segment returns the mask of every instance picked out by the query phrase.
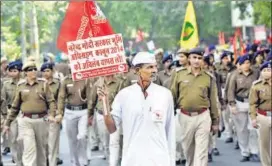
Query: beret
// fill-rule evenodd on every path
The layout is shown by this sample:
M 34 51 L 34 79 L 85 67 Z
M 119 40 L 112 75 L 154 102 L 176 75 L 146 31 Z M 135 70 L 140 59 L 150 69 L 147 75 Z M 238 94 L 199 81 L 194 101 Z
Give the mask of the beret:
M 40 70 L 43 71 L 46 69 L 51 69 L 52 70 L 54 66 L 54 63 L 48 62 L 47 63 L 43 63 Z
M 36 67 L 36 65 L 35 61 L 28 61 L 25 63 L 24 64 L 22 68 L 23 71 L 25 71 L 29 68 L 32 67 Z
M 148 52 L 140 52 L 136 54 L 132 62 L 133 66 L 135 66 L 139 64 L 152 64 L 156 63 L 155 55 Z
M 246 54 L 244 55 L 239 58 L 239 64 L 241 65 L 242 64 L 247 60 L 251 61 L 250 60 L 250 58 L 248 54 Z
M 202 48 L 194 48 L 190 50 L 189 53 L 190 54 L 195 54 L 203 56 L 205 52 L 206 51 Z
M 17 61 L 13 61 L 8 64 L 7 69 L 9 70 L 16 69 L 20 71 L 22 70 L 22 67 L 23 65 L 21 61 L 15 60 Z
M 173 61 L 171 60 L 173 60 L 172 54 L 168 54 L 164 56 L 162 60 L 162 63 L 164 63 L 169 60 Z
M 263 70 L 265 68 L 271 68 L 272 66 L 272 61 L 266 61 L 261 65 L 260 70 Z
M 208 48 L 209 52 L 216 49 L 215 45 L 210 45 Z
M 259 55 L 263 55 L 264 51 L 262 50 L 260 50 L 254 53 L 254 58 L 255 58 Z

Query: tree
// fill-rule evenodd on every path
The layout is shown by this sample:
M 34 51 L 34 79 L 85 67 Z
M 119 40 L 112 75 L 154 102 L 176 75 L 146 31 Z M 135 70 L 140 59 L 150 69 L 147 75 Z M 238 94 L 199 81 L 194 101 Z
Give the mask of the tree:
M 271 28 L 271 18 L 272 20 L 271 14 L 272 2 L 266 1 L 262 1 L 260 2 L 256 1 L 256 3 L 255 1 L 253 5 L 254 11 L 254 16 L 255 20 L 254 18 L 256 24 L 261 24 L 266 25 L 266 26 Z

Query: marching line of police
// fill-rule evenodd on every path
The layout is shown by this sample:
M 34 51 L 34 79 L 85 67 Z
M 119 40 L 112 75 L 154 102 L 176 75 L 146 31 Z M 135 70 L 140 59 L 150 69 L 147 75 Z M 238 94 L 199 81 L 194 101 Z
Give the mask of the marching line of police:
M 70 152 L 70 158 L 72 166 L 84 166 L 89 165 L 90 151 L 103 150 L 104 159 L 109 161 L 109 166 L 118 166 L 121 162 L 121 166 L 172 166 L 182 164 L 189 166 L 207 166 L 208 162 L 212 162 L 212 156 L 221 155 L 216 145 L 216 139 L 224 132 L 227 137 L 226 143 L 236 142 L 242 157 L 241 162 L 261 162 L 263 166 L 271 166 L 271 76 L 272 52 L 268 50 L 257 51 L 249 50 L 247 54 L 239 57 L 234 62 L 233 53 L 228 51 L 221 51 L 220 64 L 214 64 L 214 47 L 209 47 L 209 54 L 204 57 L 204 49 L 196 48 L 190 50 L 179 49 L 176 54 L 176 61 L 171 54 L 163 55 L 163 50 L 157 50 L 154 54 L 146 52 L 133 53 L 128 60 L 129 72 L 121 74 L 78 81 L 73 81 L 66 57 L 63 56 L 63 63 L 54 64 L 54 57 L 48 56 L 44 64 L 39 69 L 34 59 L 30 57 L 24 64 L 18 60 L 8 63 L 7 59 L 1 57 L 1 123 L 3 155 L 11 152 L 13 161 L 18 166 L 55 166 L 63 163 L 59 156 L 59 141 L 62 122 L 66 124 L 66 130 Z

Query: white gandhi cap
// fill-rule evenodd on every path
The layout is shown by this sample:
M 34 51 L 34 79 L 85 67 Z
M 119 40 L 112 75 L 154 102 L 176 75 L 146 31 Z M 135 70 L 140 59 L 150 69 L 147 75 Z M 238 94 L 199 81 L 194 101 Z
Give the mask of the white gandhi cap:
M 132 62 L 133 66 L 135 66 L 139 64 L 152 64 L 156 63 L 155 55 L 148 52 L 141 52 L 137 53 Z

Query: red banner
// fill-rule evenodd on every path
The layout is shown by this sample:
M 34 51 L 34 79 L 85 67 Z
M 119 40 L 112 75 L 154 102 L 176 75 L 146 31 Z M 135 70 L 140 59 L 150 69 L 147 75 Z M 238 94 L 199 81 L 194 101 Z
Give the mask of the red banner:
M 67 11 L 66 9 L 66 14 L 61 26 L 59 34 L 57 41 L 57 48 L 66 53 L 68 52 L 67 49 L 67 42 L 72 41 L 89 38 L 90 37 L 96 37 L 109 35 L 114 34 L 114 32 L 109 22 L 103 13 L 98 5 L 95 1 L 91 1 L 73 2 L 74 1 L 70 2 Z
M 243 55 L 244 53 L 244 46 L 243 44 L 241 32 L 239 28 L 237 28 L 234 35 L 233 46 L 234 53 L 234 57 L 235 59 L 239 56 Z

